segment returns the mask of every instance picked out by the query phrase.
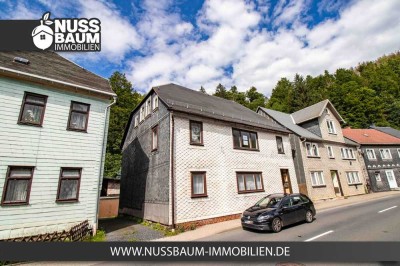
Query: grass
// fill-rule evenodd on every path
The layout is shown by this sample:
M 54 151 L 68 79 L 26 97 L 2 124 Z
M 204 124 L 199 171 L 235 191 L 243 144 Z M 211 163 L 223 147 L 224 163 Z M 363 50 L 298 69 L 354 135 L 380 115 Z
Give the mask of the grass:
M 91 236 L 85 239 L 84 241 L 89 242 L 104 242 L 106 239 L 106 233 L 105 231 L 100 229 L 99 231 L 98 229 L 95 236 Z
M 173 230 L 166 226 L 162 225 L 159 223 L 155 223 L 148 221 L 144 220 L 140 223 L 143 225 L 149 227 L 154 230 L 158 231 L 163 232 L 164 236 L 170 237 L 168 236 L 173 236 L 177 235 L 186 231 L 185 228 L 178 226 L 177 227 L 175 230 Z M 197 229 L 195 225 L 190 227 L 190 231 L 191 230 Z

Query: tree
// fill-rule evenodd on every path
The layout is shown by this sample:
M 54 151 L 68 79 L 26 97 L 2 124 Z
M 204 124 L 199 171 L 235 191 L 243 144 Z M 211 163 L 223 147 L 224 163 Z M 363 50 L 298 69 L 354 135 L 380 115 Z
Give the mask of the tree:
M 130 114 L 135 107 L 139 104 L 142 99 L 142 95 L 137 92 L 132 88 L 132 84 L 127 80 L 125 74 L 115 71 L 109 79 L 111 87 L 118 97 L 116 104 L 111 107 L 110 114 L 108 135 L 105 165 L 105 176 L 110 177 L 115 177 L 119 172 L 121 165 L 121 158 L 122 158 L 120 146 L 127 122 L 128 122 Z
M 248 100 L 247 107 L 252 110 L 255 111 L 256 111 L 258 107 L 266 107 L 266 97 L 261 93 L 259 93 L 255 87 L 251 87 L 250 89 L 246 91 L 246 96 Z
M 291 82 L 286 78 L 281 78 L 278 82 L 274 89 L 273 88 L 272 93 L 267 105 L 267 108 L 287 113 L 291 113 L 292 111 L 292 104 L 293 86 Z
M 203 86 L 200 86 L 202 87 L 198 90 L 201 92 L 205 94 L 207 94 L 207 93 Z
M 214 94 L 212 95 L 222 98 L 227 99 L 231 99 L 230 95 L 226 89 L 222 84 L 218 84 L 218 87 L 217 85 L 216 90 Z

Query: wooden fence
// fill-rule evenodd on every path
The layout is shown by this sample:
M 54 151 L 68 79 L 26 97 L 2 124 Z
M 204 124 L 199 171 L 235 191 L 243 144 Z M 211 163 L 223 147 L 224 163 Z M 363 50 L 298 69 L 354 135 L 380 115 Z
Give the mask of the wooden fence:
M 88 220 L 83 222 L 72 227 L 70 230 L 66 231 L 49 233 L 23 237 L 13 238 L 2 240 L 0 241 L 11 242 L 66 242 L 64 241 L 70 242 L 74 242 L 81 241 L 92 233 L 92 229 L 89 225 Z

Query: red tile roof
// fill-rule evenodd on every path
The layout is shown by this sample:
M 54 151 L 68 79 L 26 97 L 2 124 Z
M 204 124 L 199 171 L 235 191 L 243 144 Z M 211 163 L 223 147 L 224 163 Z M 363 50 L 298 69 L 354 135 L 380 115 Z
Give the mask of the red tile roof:
M 345 137 L 354 141 L 360 144 L 400 144 L 400 139 L 390 135 L 374 129 L 356 129 L 346 128 L 342 130 Z

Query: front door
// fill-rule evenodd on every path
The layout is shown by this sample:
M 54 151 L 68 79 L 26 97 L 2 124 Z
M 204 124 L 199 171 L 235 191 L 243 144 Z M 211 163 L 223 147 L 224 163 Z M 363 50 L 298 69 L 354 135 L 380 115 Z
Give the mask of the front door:
M 398 187 L 394 174 L 393 170 L 386 170 L 386 175 L 388 180 L 389 186 L 391 189 L 395 188 L 399 188 Z
M 292 194 L 292 189 L 288 169 L 281 169 L 281 174 L 283 187 L 284 193 L 288 194 Z
M 331 172 L 331 176 L 334 189 L 336 196 L 343 196 L 342 189 L 341 190 L 340 180 L 339 180 L 337 171 L 333 170 Z

